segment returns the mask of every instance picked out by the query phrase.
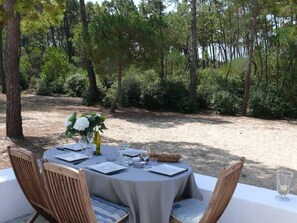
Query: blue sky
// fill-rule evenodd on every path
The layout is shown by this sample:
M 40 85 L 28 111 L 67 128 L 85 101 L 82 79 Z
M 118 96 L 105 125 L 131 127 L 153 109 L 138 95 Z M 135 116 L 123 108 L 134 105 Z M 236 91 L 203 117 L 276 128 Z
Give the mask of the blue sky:
M 100 3 L 104 1 L 105 0 L 85 0 L 85 2 L 91 2 L 95 3 L 96 2 Z M 168 11 L 174 10 L 174 4 L 172 4 L 164 11 L 166 12 L 170 12 Z M 133 0 L 136 6 L 138 6 L 141 0 Z
M 103 0 L 85 0 L 86 2 L 90 2 L 88 1 L 93 2 L 100 2 L 98 3 L 105 1 Z M 134 0 L 135 5 L 138 5 L 140 1 L 141 0 Z

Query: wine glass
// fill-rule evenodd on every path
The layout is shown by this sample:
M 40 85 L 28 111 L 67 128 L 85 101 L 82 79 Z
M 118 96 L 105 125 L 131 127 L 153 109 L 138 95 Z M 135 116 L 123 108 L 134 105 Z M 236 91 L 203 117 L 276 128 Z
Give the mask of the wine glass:
M 120 145 L 120 149 L 123 150 L 127 150 L 130 146 L 130 142 L 126 141 L 123 141 Z
M 93 147 L 94 133 L 92 132 L 87 132 L 87 139 L 89 146 L 89 157 L 91 158 L 92 157 Z
M 276 170 L 276 176 L 277 190 L 279 194 L 281 199 L 285 199 L 287 194 L 289 193 L 292 179 L 293 175 L 294 174 L 290 171 L 280 169 L 282 170 Z
M 150 155 L 150 147 L 148 146 L 142 146 L 141 149 L 140 156 L 145 162 L 146 164 Z

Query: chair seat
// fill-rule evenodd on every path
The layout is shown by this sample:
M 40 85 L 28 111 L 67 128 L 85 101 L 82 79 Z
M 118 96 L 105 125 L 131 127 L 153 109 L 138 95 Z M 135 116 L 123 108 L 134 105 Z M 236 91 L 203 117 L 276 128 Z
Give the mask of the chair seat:
M 179 221 L 183 223 L 198 223 L 202 217 L 208 205 L 196 199 L 190 198 L 192 199 L 187 199 L 179 201 L 174 203 L 172 207 L 171 217 L 172 217 Z
M 98 197 L 92 196 L 91 197 L 91 201 L 96 218 L 97 221 L 101 223 L 113 223 L 121 221 L 123 219 L 128 216 L 130 212 L 129 208 L 116 204 Z

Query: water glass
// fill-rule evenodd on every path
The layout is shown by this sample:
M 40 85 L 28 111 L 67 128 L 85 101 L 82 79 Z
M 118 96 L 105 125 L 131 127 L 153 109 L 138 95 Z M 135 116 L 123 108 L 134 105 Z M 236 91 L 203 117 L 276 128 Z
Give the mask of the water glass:
M 122 165 L 127 166 L 132 163 L 132 162 L 131 158 L 126 156 L 125 154 L 125 150 L 126 150 L 130 147 L 130 143 L 125 141 L 123 141 L 120 145 L 119 147 L 118 154 L 119 163 Z
M 276 178 L 277 190 L 280 195 L 280 198 L 285 198 L 286 195 L 289 194 L 290 189 L 291 185 L 291 182 L 293 177 L 293 173 L 291 171 L 283 170 L 277 170 L 276 173 Z
M 94 148 L 94 144 L 88 144 L 88 147 L 84 150 L 86 151 L 85 154 L 86 155 L 90 158 L 92 158 L 94 149 L 92 148 Z
M 158 165 L 158 161 L 157 157 L 150 157 L 149 159 L 149 163 L 151 167 L 157 166 Z
M 106 160 L 109 161 L 116 161 L 118 158 L 118 152 L 119 154 L 118 149 L 114 148 L 109 151 L 111 153 L 107 154 L 107 156 Z

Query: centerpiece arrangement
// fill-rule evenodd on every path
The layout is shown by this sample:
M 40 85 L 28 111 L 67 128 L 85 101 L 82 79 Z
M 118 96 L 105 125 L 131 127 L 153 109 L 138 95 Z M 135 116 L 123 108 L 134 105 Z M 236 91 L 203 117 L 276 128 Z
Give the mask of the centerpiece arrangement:
M 94 138 L 94 142 L 92 143 L 96 144 L 96 150 L 93 155 L 99 155 L 101 154 L 100 149 L 101 151 L 101 141 L 99 131 L 103 133 L 103 129 L 107 129 L 104 123 L 106 117 L 102 115 L 95 112 L 91 112 L 86 114 L 82 114 L 82 115 L 78 117 L 77 113 L 75 111 L 72 115 L 68 116 L 65 120 L 66 131 L 65 133 L 68 138 L 70 138 L 74 136 L 72 135 L 78 134 L 82 137 L 87 137 L 88 133 L 89 132 L 93 132 L 95 136 Z

